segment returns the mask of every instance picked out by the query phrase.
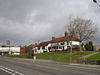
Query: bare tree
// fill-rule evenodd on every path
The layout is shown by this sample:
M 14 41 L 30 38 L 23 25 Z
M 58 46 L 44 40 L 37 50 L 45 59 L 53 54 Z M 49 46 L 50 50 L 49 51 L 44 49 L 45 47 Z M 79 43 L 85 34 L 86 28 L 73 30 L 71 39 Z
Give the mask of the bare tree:
M 76 37 L 80 40 L 80 44 L 83 42 L 81 41 L 91 40 L 89 39 L 93 38 L 95 33 L 97 29 L 95 25 L 92 20 L 88 19 L 89 20 L 85 19 L 79 18 L 75 18 L 71 20 L 70 21 L 68 27 L 68 31 L 70 36 L 75 37 Z M 80 49 L 81 51 L 81 47 L 80 45 Z

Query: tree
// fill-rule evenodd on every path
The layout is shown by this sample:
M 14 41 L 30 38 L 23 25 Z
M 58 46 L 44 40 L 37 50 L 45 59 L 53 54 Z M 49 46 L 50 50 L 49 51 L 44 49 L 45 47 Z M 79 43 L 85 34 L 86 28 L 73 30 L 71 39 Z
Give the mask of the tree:
M 84 41 L 91 40 L 89 39 L 93 38 L 95 33 L 97 29 L 95 25 L 92 20 L 88 19 L 83 19 L 78 17 L 76 18 L 75 18 L 71 20 L 70 21 L 68 27 L 68 32 L 71 37 L 75 37 L 79 39 L 80 41 L 79 40 L 80 44 L 80 51 L 81 49 L 81 43 Z
M 21 49 L 28 51 L 33 49 L 37 44 L 32 44 L 30 45 L 26 45 L 21 47 Z
M 90 41 L 85 45 L 85 50 L 89 51 L 93 51 L 94 50 L 93 43 L 94 42 Z

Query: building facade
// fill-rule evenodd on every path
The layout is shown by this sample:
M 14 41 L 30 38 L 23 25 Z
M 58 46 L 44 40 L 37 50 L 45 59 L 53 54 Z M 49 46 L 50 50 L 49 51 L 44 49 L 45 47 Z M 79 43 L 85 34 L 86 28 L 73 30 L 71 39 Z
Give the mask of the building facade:
M 0 47 L 0 55 L 5 55 L 9 54 L 12 55 L 10 54 L 16 55 L 20 55 L 20 47 Z
M 52 40 L 44 42 L 39 43 L 36 49 L 37 51 L 37 53 L 49 52 L 53 50 L 58 51 L 68 51 L 72 49 L 70 48 L 74 49 L 80 47 L 79 46 L 79 40 L 78 39 L 74 37 L 68 36 L 68 35 L 65 31 L 65 33 L 64 37 L 57 37 L 59 38 L 52 37 Z M 76 50 L 77 50 L 78 49 L 76 49 Z

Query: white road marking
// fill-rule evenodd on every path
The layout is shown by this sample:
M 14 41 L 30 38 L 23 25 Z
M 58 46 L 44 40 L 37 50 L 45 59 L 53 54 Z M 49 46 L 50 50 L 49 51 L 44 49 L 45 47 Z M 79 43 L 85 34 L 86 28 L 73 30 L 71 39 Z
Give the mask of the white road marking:
M 0 69 L 3 70 L 3 71 L 8 73 L 12 75 L 25 75 L 16 71 L 3 66 L 0 66 Z
M 2 68 L 0 68 L 1 70 L 10 74 L 13 75 L 13 73 L 6 70 Z

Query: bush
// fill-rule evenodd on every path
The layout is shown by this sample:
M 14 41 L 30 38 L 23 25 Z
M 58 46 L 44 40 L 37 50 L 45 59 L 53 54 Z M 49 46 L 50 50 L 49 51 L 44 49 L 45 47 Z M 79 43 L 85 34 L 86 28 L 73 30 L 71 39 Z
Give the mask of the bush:
M 85 49 L 88 51 L 94 51 L 94 49 L 92 41 L 90 41 L 85 45 Z

